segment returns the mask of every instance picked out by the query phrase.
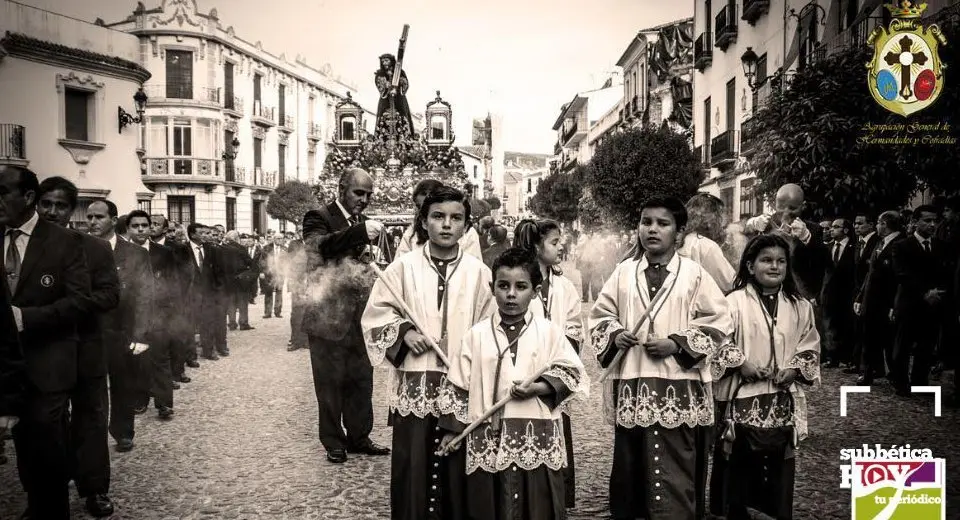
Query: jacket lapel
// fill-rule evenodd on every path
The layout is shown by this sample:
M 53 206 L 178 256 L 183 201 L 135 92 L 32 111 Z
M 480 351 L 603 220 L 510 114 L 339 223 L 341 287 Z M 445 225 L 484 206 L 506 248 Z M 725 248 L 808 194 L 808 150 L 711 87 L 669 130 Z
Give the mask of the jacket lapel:
M 24 282 L 28 277 L 39 261 L 44 250 L 44 244 L 48 237 L 49 233 L 48 223 L 42 219 L 39 219 L 29 240 L 21 265 L 21 270 L 15 296 L 20 294 L 26 284 Z

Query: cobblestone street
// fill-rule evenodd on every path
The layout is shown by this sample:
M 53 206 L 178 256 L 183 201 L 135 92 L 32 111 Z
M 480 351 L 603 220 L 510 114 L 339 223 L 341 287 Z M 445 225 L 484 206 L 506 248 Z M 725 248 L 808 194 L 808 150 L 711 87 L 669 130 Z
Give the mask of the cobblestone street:
M 126 454 L 113 453 L 112 495 L 118 506 L 115 518 L 133 519 L 262 518 L 305 519 L 388 519 L 389 457 L 352 456 L 346 465 L 329 465 L 316 435 L 316 409 L 307 350 L 288 353 L 289 319 L 261 319 L 262 299 L 257 304 L 249 309 L 255 331 L 229 333 L 230 356 L 216 362 L 202 361 L 201 367 L 188 373 L 194 380 L 175 393 L 177 417 L 170 423 L 161 423 L 152 409 L 137 419 L 136 449 Z M 957 498 L 960 436 L 956 410 L 945 409 L 941 418 L 933 418 L 932 401 L 896 399 L 888 385 L 881 384 L 869 395 L 852 395 L 848 418 L 839 417 L 839 384 L 853 384 L 853 378 L 832 370 L 824 373 L 824 386 L 809 396 L 811 436 L 798 452 L 796 519 L 849 519 L 849 491 L 839 489 L 839 448 L 879 443 L 884 446 L 905 443 L 929 448 L 948 459 L 948 496 Z M 574 425 L 578 474 L 578 507 L 570 514 L 571 519 L 606 518 L 607 478 L 610 470 L 612 430 L 600 417 L 599 384 L 595 382 L 590 402 L 598 405 L 575 410 Z M 26 504 L 16 476 L 12 445 L 8 445 L 9 463 L 0 467 L 0 519 L 16 518 Z M 386 425 L 383 368 L 376 372 L 374 441 L 389 445 L 391 433 Z M 594 379 L 600 374 L 591 355 L 583 356 Z M 81 501 L 74 497 L 74 518 L 86 518 Z M 948 499 L 948 518 L 958 518 L 957 502 Z

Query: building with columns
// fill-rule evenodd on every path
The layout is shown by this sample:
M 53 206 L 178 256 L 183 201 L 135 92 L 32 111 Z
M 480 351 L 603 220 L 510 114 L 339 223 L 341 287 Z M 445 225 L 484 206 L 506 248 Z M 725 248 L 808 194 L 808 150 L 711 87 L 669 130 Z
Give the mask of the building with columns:
M 334 75 L 328 65 L 316 70 L 298 55 L 293 59 L 264 50 L 260 42 L 237 35 L 232 27 L 222 21 L 216 8 L 202 13 L 195 0 L 162 0 L 159 7 L 147 9 L 141 1 L 126 19 L 103 26 L 129 34 L 137 40 L 135 59 L 153 74 L 143 87 L 147 98 L 142 131 L 141 181 L 155 193 L 147 208 L 180 223 L 199 222 L 254 233 L 293 228 L 292 223 L 277 222 L 266 215 L 266 201 L 273 190 L 287 179 L 315 183 L 334 135 L 333 121 L 335 105 L 357 89 Z
M 142 183 L 138 153 L 140 137 L 136 124 L 121 124 L 120 112 L 137 115 L 134 94 L 151 75 L 139 62 L 139 44 L 138 37 L 7 0 L 0 3 L 0 163 L 27 166 L 41 177 L 61 176 L 74 182 L 79 189 L 80 204 L 73 219 L 78 228 L 85 222 L 86 206 L 93 200 L 109 198 L 123 211 L 149 206 L 155 194 Z

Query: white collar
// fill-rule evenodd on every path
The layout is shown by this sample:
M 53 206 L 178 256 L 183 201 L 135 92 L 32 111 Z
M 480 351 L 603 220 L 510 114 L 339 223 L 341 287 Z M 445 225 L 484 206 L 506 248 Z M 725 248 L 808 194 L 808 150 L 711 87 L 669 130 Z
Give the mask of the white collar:
M 492 321 L 495 328 L 501 329 L 502 318 L 499 311 L 494 311 L 491 316 Z M 527 325 L 531 324 L 534 317 L 529 307 L 524 316 L 523 321 Z
M 680 261 L 680 255 L 675 251 L 669 262 L 666 265 L 666 270 L 669 272 L 677 273 Z M 645 254 L 640 259 L 638 267 L 639 271 L 645 271 L 648 266 L 650 265 L 647 258 Z
M 163 236 L 159 239 L 154 242 L 160 245 L 165 245 L 166 237 L 167 236 Z
M 849 238 L 848 237 L 844 237 L 843 239 L 838 242 L 834 242 L 835 247 L 839 245 L 841 249 L 845 247 L 846 247 L 849 242 Z
M 882 238 L 883 242 L 884 246 L 885 246 L 891 242 L 900 235 L 900 231 L 893 231 L 886 236 Z
M 149 239 L 145 241 L 143 245 L 141 245 L 145 250 L 150 251 L 150 246 L 151 242 Z
M 348 212 L 338 199 L 335 202 L 338 208 L 339 208 L 343 215 L 345 219 L 349 221 L 353 216 Z
M 865 243 L 869 241 L 876 233 L 875 231 L 868 233 L 866 236 L 862 237 L 863 242 Z
M 202 249 L 202 245 L 199 244 L 193 241 L 190 241 L 191 247 L 193 250 Z
M 118 237 L 117 233 L 113 233 L 110 239 L 106 240 L 110 243 L 111 249 L 115 251 L 116 249 Z
M 918 240 L 921 245 L 925 242 L 932 244 L 932 237 L 930 238 L 925 238 L 920 235 L 915 231 L 914 233 L 914 237 Z
M 28 236 L 32 236 L 32 235 L 39 220 L 39 214 L 34 210 L 33 216 L 20 226 L 17 228 L 8 228 L 8 231 L 12 229 L 17 229 L 24 235 Z

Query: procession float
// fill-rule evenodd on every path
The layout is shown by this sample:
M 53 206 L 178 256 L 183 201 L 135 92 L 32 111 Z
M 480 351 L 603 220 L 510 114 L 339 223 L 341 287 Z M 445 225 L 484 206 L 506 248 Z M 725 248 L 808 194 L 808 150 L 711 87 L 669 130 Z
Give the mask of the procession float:
M 345 169 L 356 167 L 366 170 L 374 177 L 376 189 L 373 199 L 365 214 L 384 223 L 395 233 L 413 221 L 415 209 L 412 199 L 413 189 L 420 180 L 433 179 L 463 189 L 467 178 L 458 148 L 453 145 L 451 104 L 442 99 L 438 90 L 435 99 L 426 104 L 424 116 L 426 124 L 422 131 L 416 130 L 406 95 L 410 84 L 402 67 L 409 26 L 404 24 L 397 55 L 385 54 L 379 57 L 379 68 L 373 77 L 380 94 L 373 133 L 365 130 L 363 108 L 349 95 L 335 107 L 335 130 L 333 144 L 326 157 L 324 166 L 315 189 L 319 200 L 330 203 L 336 196 L 338 179 Z

